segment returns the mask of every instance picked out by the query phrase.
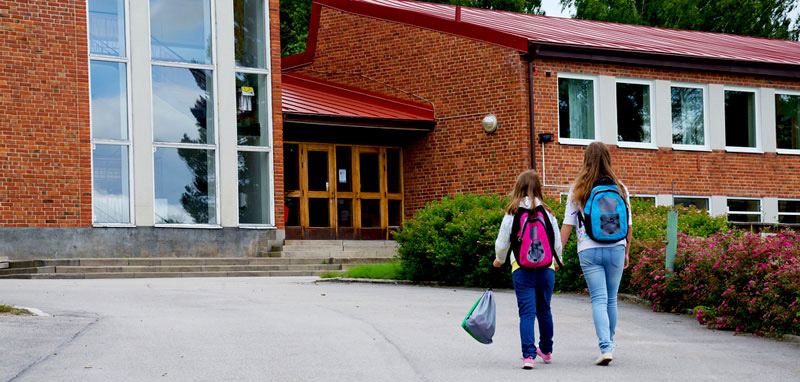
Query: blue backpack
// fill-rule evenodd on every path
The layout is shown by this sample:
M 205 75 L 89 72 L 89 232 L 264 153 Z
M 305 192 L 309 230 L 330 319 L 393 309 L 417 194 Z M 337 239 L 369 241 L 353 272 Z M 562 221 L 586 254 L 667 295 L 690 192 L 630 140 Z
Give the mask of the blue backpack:
M 594 241 L 602 243 L 613 243 L 626 238 L 628 231 L 628 207 L 620 192 L 619 188 L 611 178 L 604 176 L 597 180 L 594 184 L 582 214 L 578 214 L 579 221 L 585 225 L 587 235 Z

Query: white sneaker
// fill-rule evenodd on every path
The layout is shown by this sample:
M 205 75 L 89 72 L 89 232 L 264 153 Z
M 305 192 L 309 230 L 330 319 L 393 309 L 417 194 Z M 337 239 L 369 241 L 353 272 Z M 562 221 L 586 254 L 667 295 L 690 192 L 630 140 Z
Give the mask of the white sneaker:
M 596 365 L 607 366 L 613 359 L 612 353 L 608 352 L 610 353 L 603 353 L 595 362 Z

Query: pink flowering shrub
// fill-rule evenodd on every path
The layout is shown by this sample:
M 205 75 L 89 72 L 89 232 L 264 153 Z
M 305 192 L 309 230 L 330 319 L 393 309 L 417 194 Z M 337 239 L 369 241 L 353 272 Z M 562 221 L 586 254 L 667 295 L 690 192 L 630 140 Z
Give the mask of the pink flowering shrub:
M 756 333 L 762 335 L 800 334 L 800 234 L 789 231 L 766 237 L 739 231 L 729 231 L 712 235 L 708 238 L 692 237 L 680 234 L 674 272 L 669 272 L 664 269 L 665 250 L 663 245 L 644 249 L 638 261 L 632 261 L 631 289 L 639 293 L 641 297 L 653 302 L 653 309 L 659 311 L 680 312 L 693 309 L 699 322 L 713 328 Z

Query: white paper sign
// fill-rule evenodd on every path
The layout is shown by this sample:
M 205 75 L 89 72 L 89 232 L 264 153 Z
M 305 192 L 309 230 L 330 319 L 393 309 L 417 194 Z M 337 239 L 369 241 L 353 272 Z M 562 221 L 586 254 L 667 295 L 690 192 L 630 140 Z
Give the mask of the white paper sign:
M 347 183 L 347 179 L 346 174 L 347 173 L 346 169 L 339 169 L 338 171 L 339 183 Z

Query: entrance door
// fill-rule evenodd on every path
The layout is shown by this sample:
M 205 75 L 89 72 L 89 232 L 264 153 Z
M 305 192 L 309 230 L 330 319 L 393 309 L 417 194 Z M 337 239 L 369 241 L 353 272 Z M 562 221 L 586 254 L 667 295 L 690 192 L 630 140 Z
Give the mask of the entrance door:
M 287 142 L 284 146 L 286 237 L 290 239 L 331 239 L 350 240 L 354 239 L 383 240 L 390 238 L 390 232 L 398 228 L 403 218 L 403 207 L 401 150 L 397 148 Z

